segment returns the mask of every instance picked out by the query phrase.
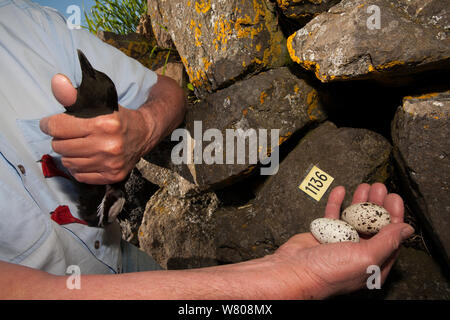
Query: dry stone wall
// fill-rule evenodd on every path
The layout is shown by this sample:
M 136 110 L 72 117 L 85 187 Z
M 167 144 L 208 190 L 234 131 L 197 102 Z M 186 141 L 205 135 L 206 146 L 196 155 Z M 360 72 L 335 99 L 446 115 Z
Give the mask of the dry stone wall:
M 247 153 L 244 163 L 237 163 L 236 158 L 230 163 L 173 163 L 171 156 L 176 143 L 167 138 L 137 165 L 141 175 L 159 190 L 150 192 L 138 236 L 140 246 L 167 269 L 191 268 L 243 261 L 272 253 L 294 234 L 307 231 L 311 220 L 322 216 L 330 190 L 337 185 L 346 186 L 347 194 L 344 205 L 348 205 L 352 193 L 360 183 L 385 182 L 390 192 L 399 193 L 406 202 L 406 219 L 414 224 L 417 234 L 400 251 L 399 259 L 382 290 L 375 292 L 360 291 L 349 296 L 385 299 L 449 299 L 448 269 L 450 198 L 448 190 L 449 176 L 449 96 L 448 72 L 450 68 L 449 0 L 230 0 L 149 0 L 149 14 L 158 51 L 172 50 L 183 65 L 187 80 L 194 88 L 195 94 L 189 91 L 189 106 L 183 126 L 195 141 L 195 123 L 201 122 L 201 135 L 211 128 L 225 137 L 228 129 L 280 129 L 279 139 L 266 153 L 267 157 L 278 153 L 280 164 L 274 176 L 260 176 L 263 163 L 251 163 Z M 314 200 L 299 189 L 300 183 L 314 164 L 335 179 L 320 201 Z M 249 139 L 245 141 L 247 148 L 252 146 Z M 204 142 L 203 149 L 212 141 Z

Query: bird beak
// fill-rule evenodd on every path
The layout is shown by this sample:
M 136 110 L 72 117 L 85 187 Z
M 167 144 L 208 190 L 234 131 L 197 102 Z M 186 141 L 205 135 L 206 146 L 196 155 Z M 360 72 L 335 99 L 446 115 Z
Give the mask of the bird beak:
M 85 74 L 95 79 L 96 78 L 95 73 L 95 69 L 93 68 L 88 60 L 84 54 L 81 50 L 77 50 L 81 68 L 83 76 L 83 78 Z

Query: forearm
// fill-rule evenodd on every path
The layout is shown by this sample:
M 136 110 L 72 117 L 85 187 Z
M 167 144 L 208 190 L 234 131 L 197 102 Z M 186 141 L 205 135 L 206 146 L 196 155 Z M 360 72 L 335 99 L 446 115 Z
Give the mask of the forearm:
M 286 283 L 277 280 L 276 266 L 268 257 L 242 263 L 230 265 L 188 270 L 158 271 L 111 275 L 81 275 L 80 288 L 71 290 L 66 287 L 67 276 L 55 276 L 36 270 L 20 266 L 0 262 L 0 274 L 1 298 L 5 299 L 170 299 L 284 299 L 293 297 L 285 294 L 291 291 L 286 289 Z
M 144 154 L 148 152 L 164 138 L 174 130 L 183 121 L 186 109 L 186 99 L 184 91 L 182 90 L 174 80 L 168 77 L 158 75 L 158 80 L 157 82 L 150 91 L 148 99 L 138 110 L 147 124 L 149 129 L 147 138 L 148 140 Z

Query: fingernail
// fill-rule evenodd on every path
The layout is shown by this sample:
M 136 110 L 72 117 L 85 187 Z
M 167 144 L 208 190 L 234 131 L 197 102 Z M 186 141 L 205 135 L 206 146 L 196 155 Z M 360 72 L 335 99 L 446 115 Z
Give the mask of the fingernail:
M 404 240 L 408 238 L 415 232 L 414 228 L 409 225 L 408 226 L 402 229 L 401 231 L 401 235 Z
M 48 121 L 48 117 L 44 117 L 46 118 L 42 118 L 39 123 L 40 130 L 45 133 L 47 133 Z

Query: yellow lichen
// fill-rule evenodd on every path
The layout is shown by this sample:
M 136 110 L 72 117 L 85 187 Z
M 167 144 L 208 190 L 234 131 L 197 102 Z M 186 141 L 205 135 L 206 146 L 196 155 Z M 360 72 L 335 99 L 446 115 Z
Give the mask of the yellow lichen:
M 408 96 L 404 97 L 403 101 L 408 100 L 420 100 L 429 99 L 438 96 L 438 93 L 428 93 L 430 94 L 426 94 L 419 96 Z
M 290 4 L 289 2 L 291 1 L 287 0 L 277 0 L 277 3 L 280 8 L 283 9 L 283 10 L 288 8 Z M 292 0 L 293 3 L 305 2 L 305 1 L 309 2 L 313 4 L 321 4 L 322 2 L 322 0 Z
M 385 70 L 390 69 L 397 66 L 406 64 L 404 63 L 406 62 L 402 61 L 395 60 L 393 61 L 376 66 L 374 68 L 379 71 L 381 70 Z M 370 70 L 370 67 L 369 68 Z
M 208 82 L 208 79 L 206 75 L 206 72 L 202 70 L 198 70 L 196 71 L 191 68 L 186 58 L 181 56 L 181 59 L 185 67 L 187 73 L 189 77 L 190 81 L 194 87 L 200 87 L 206 85 L 207 89 L 211 86 L 205 84 L 209 83 Z M 211 63 L 206 63 L 207 68 L 206 69 L 207 72 L 207 69 Z M 204 64 L 205 66 L 205 61 L 208 62 L 205 57 L 204 59 L 203 57 Z
M 279 138 L 278 145 L 280 145 L 285 142 L 285 141 L 289 139 L 289 138 L 292 134 L 292 132 L 287 132 L 287 133 Z
M 290 56 L 293 61 L 301 65 L 306 69 L 314 72 L 317 78 L 323 82 L 325 82 L 328 80 L 342 79 L 346 79 L 349 77 L 344 76 L 340 76 L 338 77 L 333 75 L 329 76 L 325 74 L 320 73 L 320 65 L 316 62 L 315 61 L 303 60 L 297 56 L 294 48 L 293 47 L 293 43 L 292 43 L 296 35 L 296 33 L 294 33 L 288 38 L 287 43 L 287 48 Z
M 200 4 L 199 1 L 196 1 L 195 6 L 196 11 L 200 14 L 201 13 L 205 14 L 206 13 L 211 9 L 211 4 L 210 0 L 200 0 Z
M 281 45 L 284 40 L 280 32 L 276 29 L 275 17 L 261 0 L 253 0 L 253 13 L 244 14 L 244 16 L 240 15 L 241 11 L 237 6 L 234 10 L 234 14 L 239 17 L 233 19 L 226 19 L 223 15 L 216 17 L 214 24 L 213 31 L 216 36 L 213 40 L 212 43 L 217 52 L 220 48 L 225 51 L 229 40 L 247 38 L 254 41 L 258 35 L 265 30 L 269 31 L 270 38 L 266 48 L 262 54 L 263 56 L 259 56 L 252 59 L 249 63 L 256 63 L 266 66 L 279 59 L 282 54 L 282 49 Z M 259 53 L 262 49 L 261 41 L 256 43 L 250 43 L 250 46 L 254 46 Z M 248 67 L 249 61 L 243 61 L 242 64 L 244 67 Z
M 277 0 L 278 6 L 282 9 L 286 9 L 289 5 L 289 1 L 287 0 Z
M 293 47 L 292 43 L 294 39 L 296 36 L 296 31 L 295 33 L 288 37 L 287 42 L 287 48 L 291 58 L 293 61 L 299 64 L 301 63 L 301 59 L 296 56 L 295 50 Z
M 220 45 L 223 51 L 227 50 L 226 49 L 226 46 L 229 38 L 231 38 L 232 32 L 232 23 L 226 19 L 222 16 L 220 16 L 216 22 L 215 20 L 214 29 L 214 33 L 217 35 L 215 39 L 213 39 L 213 45 L 215 46 L 215 50 L 218 51 Z
M 254 48 L 255 52 L 259 52 L 256 57 L 243 58 L 242 67 L 247 68 L 252 64 L 260 64 L 264 66 L 282 64 L 278 63 L 284 58 L 283 51 L 284 39 L 281 32 L 278 29 L 276 18 L 268 8 L 266 3 L 262 0 L 252 0 L 253 9 L 244 15 L 238 5 L 234 8 L 232 18 L 227 15 L 215 15 L 213 11 L 213 21 L 212 30 L 198 22 L 194 19 L 190 21 L 191 37 L 193 37 L 195 46 L 200 47 L 208 46 L 217 51 L 226 51 L 228 43 L 237 39 L 246 38 L 251 40 L 248 44 L 246 41 L 243 45 L 250 50 Z M 193 65 L 189 66 L 185 58 L 183 61 L 192 84 L 197 87 L 208 82 L 206 74 L 211 63 L 205 60 L 202 66 L 198 67 Z M 211 8 L 211 1 L 195 1 L 195 8 L 198 13 L 207 13 Z M 266 49 L 263 49 L 263 45 L 258 35 L 267 30 L 269 37 Z M 203 34 L 212 31 L 213 35 L 212 42 L 205 43 Z M 245 0 L 242 4 L 248 4 Z
M 308 105 L 307 112 L 308 116 L 312 121 L 317 120 L 318 120 L 318 117 L 312 113 L 315 112 L 319 114 L 322 113 L 318 110 L 316 110 L 319 106 L 319 98 L 318 93 L 314 88 L 312 91 L 308 93 L 307 98 L 307 107 Z
M 260 95 L 260 103 L 263 104 L 265 100 L 265 98 L 269 95 L 264 91 L 262 91 Z
M 200 40 L 201 34 L 202 36 L 201 29 L 199 28 L 200 26 L 201 28 L 200 24 L 199 27 L 196 27 L 195 28 L 194 38 L 195 40 L 195 44 L 197 47 L 201 47 L 202 46 L 202 42 Z

